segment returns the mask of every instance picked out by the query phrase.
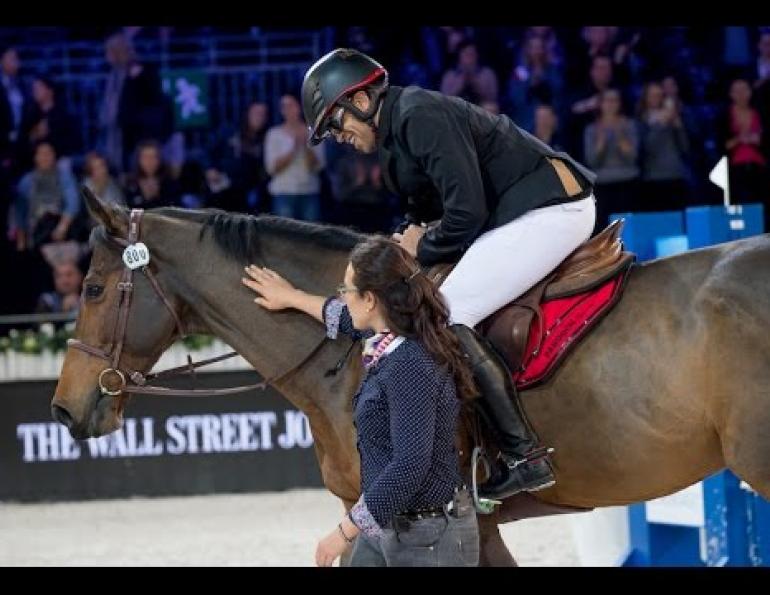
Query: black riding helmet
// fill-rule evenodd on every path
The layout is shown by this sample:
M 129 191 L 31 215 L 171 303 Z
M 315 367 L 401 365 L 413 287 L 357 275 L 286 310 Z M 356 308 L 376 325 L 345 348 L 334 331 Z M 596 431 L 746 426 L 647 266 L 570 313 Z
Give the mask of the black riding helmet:
M 330 135 L 329 117 L 334 107 L 341 106 L 353 113 L 355 117 L 375 128 L 373 119 L 379 105 L 379 99 L 388 87 L 388 73 L 383 66 L 368 56 L 354 49 L 336 49 L 323 57 L 310 67 L 304 78 L 302 89 L 302 105 L 305 119 L 310 129 L 309 144 L 316 145 Z M 349 96 L 359 90 L 364 90 L 370 98 L 370 108 L 365 112 L 359 109 L 350 101 Z

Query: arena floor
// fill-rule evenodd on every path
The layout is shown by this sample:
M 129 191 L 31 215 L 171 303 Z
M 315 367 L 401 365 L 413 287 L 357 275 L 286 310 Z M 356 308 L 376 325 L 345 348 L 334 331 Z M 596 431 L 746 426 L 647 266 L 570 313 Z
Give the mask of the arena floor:
M 340 517 L 341 505 L 337 499 L 324 490 L 313 489 L 261 494 L 200 496 L 172 498 L 112 500 L 70 503 L 38 504 L 0 503 L 0 566 L 313 566 L 316 542 L 335 526 Z M 504 539 L 521 566 L 578 566 L 579 561 L 568 515 L 510 523 L 502 528 Z

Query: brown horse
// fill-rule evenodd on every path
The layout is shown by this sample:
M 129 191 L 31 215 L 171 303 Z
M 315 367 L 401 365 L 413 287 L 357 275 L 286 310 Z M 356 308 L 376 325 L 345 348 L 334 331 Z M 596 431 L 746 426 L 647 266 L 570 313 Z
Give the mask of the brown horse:
M 499 534 L 497 524 L 531 516 L 596 507 L 628 504 L 671 494 L 726 466 L 770 499 L 770 357 L 770 236 L 765 235 L 691 252 L 641 265 L 631 274 L 623 299 L 575 350 L 546 385 L 522 393 L 524 409 L 544 444 L 555 447 L 556 486 L 536 494 L 509 498 L 494 515 L 480 516 L 483 564 L 515 564 Z M 328 296 L 342 277 L 350 248 L 364 237 L 347 229 L 275 218 L 161 208 L 145 214 L 140 236 L 151 252 L 150 266 L 170 304 L 164 304 L 143 274 L 135 276 L 136 289 L 129 310 L 122 363 L 146 373 L 177 337 L 170 305 L 189 331 L 217 335 L 244 356 L 263 377 L 274 377 L 295 367 L 323 340 L 324 326 L 294 310 L 272 313 L 254 305 L 252 292 L 240 284 L 244 264 L 251 262 L 271 267 L 303 290 Z M 276 388 L 309 417 L 324 484 L 349 507 L 359 496 L 359 469 L 350 400 L 362 375 L 358 358 L 350 358 L 341 373 L 328 378 L 324 375 L 347 351 L 349 340 L 327 341 L 306 363 L 277 383 Z M 122 271 L 121 251 L 106 236 L 127 238 L 128 213 L 87 196 L 88 209 L 102 225 L 92 234 L 93 258 L 85 282 L 76 338 L 104 349 L 110 342 L 119 291 L 115 288 Z M 80 350 L 69 349 L 52 404 L 54 415 L 78 438 L 108 434 L 121 426 L 126 397 L 100 395 L 96 378 L 109 364 Z M 467 462 L 469 438 L 463 431 L 461 453 Z

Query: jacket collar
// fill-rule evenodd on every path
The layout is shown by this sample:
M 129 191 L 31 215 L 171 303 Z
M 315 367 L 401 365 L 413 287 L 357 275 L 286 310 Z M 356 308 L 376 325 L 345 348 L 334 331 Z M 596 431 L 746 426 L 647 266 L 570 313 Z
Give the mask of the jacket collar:
M 390 136 L 392 123 L 392 116 L 393 106 L 401 94 L 403 87 L 391 86 L 388 90 L 385 95 L 380 113 L 376 142 L 378 148 L 381 148 L 385 140 Z
M 379 160 L 382 173 L 385 184 L 389 191 L 394 194 L 399 195 L 400 191 L 391 174 L 391 165 L 392 153 L 387 147 L 389 143 L 384 142 L 391 136 L 392 118 L 393 106 L 400 96 L 403 89 L 401 87 L 391 86 L 388 90 L 385 96 L 380 113 L 379 123 L 376 140 L 379 156 Z

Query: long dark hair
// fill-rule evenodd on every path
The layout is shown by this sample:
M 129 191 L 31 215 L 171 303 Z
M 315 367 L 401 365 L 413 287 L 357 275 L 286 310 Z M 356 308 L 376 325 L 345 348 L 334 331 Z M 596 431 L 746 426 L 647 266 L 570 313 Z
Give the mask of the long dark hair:
M 352 250 L 350 258 L 354 274 L 353 281 L 359 292 L 371 291 L 382 305 L 385 317 L 391 331 L 397 334 L 420 341 L 439 364 L 447 366 L 454 378 L 459 396 L 464 399 L 471 399 L 479 395 L 472 374 L 461 351 L 459 342 L 454 334 L 448 329 L 449 310 L 436 285 L 421 272 L 415 259 L 393 240 L 379 236 L 360 243 Z

